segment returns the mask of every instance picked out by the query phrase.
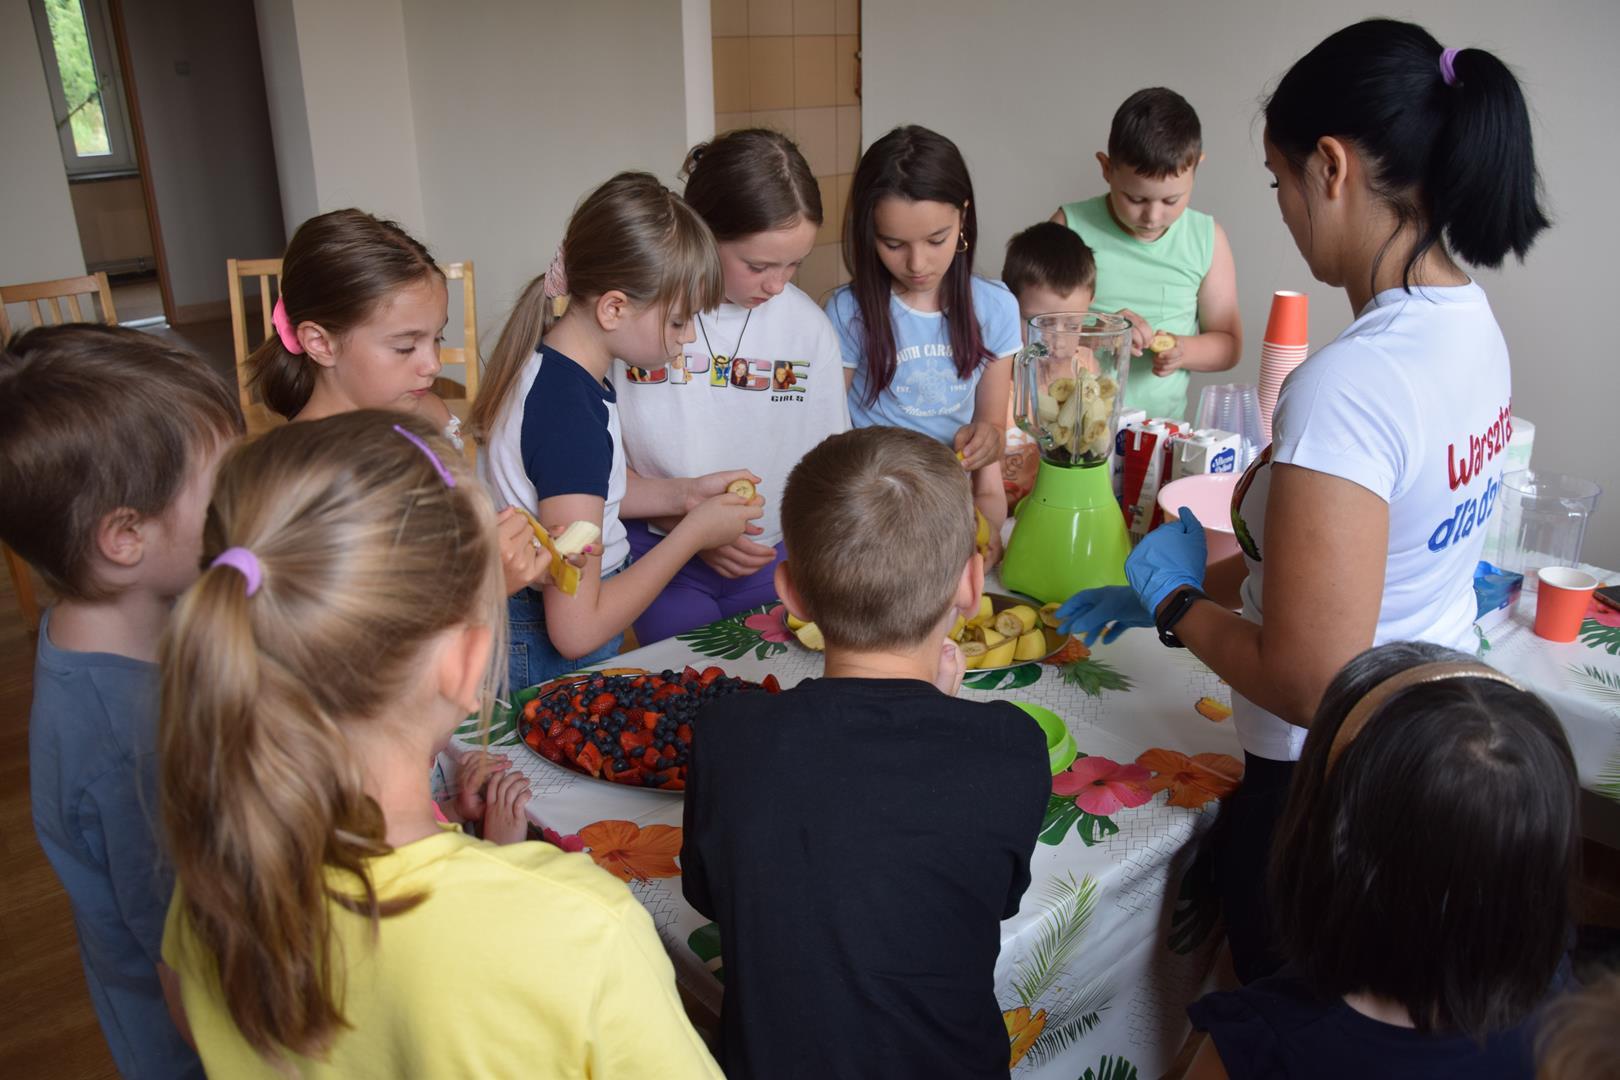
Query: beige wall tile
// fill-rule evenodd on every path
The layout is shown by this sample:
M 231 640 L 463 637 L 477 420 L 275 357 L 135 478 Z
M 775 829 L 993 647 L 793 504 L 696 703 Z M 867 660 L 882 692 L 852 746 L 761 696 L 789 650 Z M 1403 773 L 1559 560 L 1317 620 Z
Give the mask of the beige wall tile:
M 838 246 L 829 244 L 816 246 L 802 264 L 794 282 L 819 305 L 826 299 L 826 294 L 836 287 L 839 259 Z
M 782 133 L 791 138 L 796 138 L 796 109 L 754 111 L 751 115 L 750 126 L 768 128 Z
M 793 0 L 748 0 L 748 33 L 753 36 L 788 35 L 793 34 Z
M 712 38 L 715 108 L 717 113 L 745 112 L 750 109 L 749 60 L 749 41 L 745 38 Z
M 792 37 L 751 37 L 746 40 L 748 48 L 749 106 L 753 111 L 790 108 L 794 106 L 793 41 Z
M 716 37 L 731 36 L 740 37 L 748 35 L 748 0 L 711 0 L 711 34 Z
M 818 176 L 836 174 L 839 170 L 837 163 L 837 109 L 823 108 L 797 110 L 797 126 L 795 138 L 813 173 Z
M 838 176 L 822 176 L 817 178 L 823 212 L 823 223 L 817 232 L 816 245 L 837 243 L 839 234 L 837 207 Z
M 861 152 L 862 136 L 860 122 L 860 108 L 856 106 L 839 106 L 836 110 L 836 141 L 834 170 L 854 172 L 858 164 Z
M 834 33 L 835 21 L 835 0 L 794 0 L 794 34 L 799 35 L 824 35 Z
M 834 37 L 829 35 L 794 37 L 794 105 L 799 108 L 832 106 L 836 103 Z
M 834 32 L 840 35 L 859 35 L 860 27 L 859 0 L 835 0 L 835 28 Z
M 716 112 L 716 134 L 723 133 L 729 131 L 752 126 L 751 114 L 747 112 L 732 112 L 722 113 Z
M 853 35 L 840 35 L 835 40 L 835 105 L 858 105 L 859 67 L 858 56 L 860 45 L 860 37 Z

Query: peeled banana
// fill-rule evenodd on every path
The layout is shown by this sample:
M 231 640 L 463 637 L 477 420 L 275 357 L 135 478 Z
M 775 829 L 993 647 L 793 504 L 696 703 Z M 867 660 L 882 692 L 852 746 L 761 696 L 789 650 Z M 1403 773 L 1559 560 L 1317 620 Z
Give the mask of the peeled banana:
M 982 512 L 975 508 L 976 522 L 976 528 L 975 547 L 979 554 L 988 556 L 991 544 L 991 528 L 988 520 Z
M 551 555 L 549 571 L 555 585 L 566 595 L 576 595 L 581 575 L 580 568 L 567 561 L 570 556 L 577 555 L 602 536 L 600 527 L 589 521 L 577 521 L 569 525 L 558 538 L 553 539 L 548 531 L 531 515 L 519 508 L 527 520 L 536 539 Z
M 819 628 L 813 623 L 805 623 L 793 631 L 796 637 L 802 645 L 814 651 L 825 651 L 825 640 Z

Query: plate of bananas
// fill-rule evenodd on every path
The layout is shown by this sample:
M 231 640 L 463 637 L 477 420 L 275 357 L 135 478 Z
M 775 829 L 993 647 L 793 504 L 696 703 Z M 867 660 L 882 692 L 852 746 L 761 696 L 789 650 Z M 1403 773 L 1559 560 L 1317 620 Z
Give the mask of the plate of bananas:
M 1043 661 L 1061 650 L 1067 639 L 1056 628 L 1056 603 L 1040 607 L 1034 601 L 1008 594 L 987 592 L 981 595 L 978 609 L 972 618 L 959 616 L 949 636 L 961 646 L 968 671 L 989 671 L 1007 669 L 1027 663 Z M 801 646 L 820 653 L 825 647 L 823 635 L 815 623 L 802 622 L 783 609 L 787 627 Z

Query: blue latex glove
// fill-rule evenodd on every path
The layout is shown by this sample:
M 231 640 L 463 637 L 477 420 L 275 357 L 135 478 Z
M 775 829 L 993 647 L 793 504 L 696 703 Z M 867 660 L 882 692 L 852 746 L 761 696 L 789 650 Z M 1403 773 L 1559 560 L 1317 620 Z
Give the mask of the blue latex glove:
M 1154 613 L 1173 592 L 1185 586 L 1201 589 L 1206 569 L 1207 547 L 1204 529 L 1191 509 L 1183 506 L 1178 520 L 1166 522 L 1147 534 L 1138 544 L 1125 562 L 1125 574 L 1146 612 Z
M 1078 592 L 1061 605 L 1056 612 L 1059 633 L 1078 635 L 1088 647 L 1100 639 L 1103 644 L 1111 643 L 1128 628 L 1154 626 L 1152 615 L 1144 609 L 1134 590 L 1127 586 L 1106 586 Z

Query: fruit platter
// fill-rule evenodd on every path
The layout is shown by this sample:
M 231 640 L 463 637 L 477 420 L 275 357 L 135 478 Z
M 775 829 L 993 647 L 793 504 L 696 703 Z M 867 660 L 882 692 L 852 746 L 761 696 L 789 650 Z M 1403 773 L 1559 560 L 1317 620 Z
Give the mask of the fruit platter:
M 710 701 L 742 691 L 759 690 L 776 694 L 781 688 L 774 674 L 757 683 L 728 675 L 716 666 L 700 671 L 689 666 L 681 672 L 618 668 L 567 676 L 539 686 L 522 702 L 517 728 L 523 743 L 548 762 L 601 782 L 668 792 L 684 791 L 699 709 Z
M 968 670 L 979 671 L 1001 670 L 1044 660 L 1058 653 L 1066 644 L 1067 638 L 1056 629 L 1056 603 L 1041 607 L 1028 599 L 1006 594 L 985 592 L 981 597 L 979 607 L 971 619 L 959 616 L 949 636 L 961 646 Z M 824 651 L 824 638 L 816 625 L 798 619 L 783 610 L 787 628 L 801 645 L 813 651 Z

